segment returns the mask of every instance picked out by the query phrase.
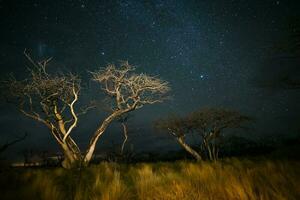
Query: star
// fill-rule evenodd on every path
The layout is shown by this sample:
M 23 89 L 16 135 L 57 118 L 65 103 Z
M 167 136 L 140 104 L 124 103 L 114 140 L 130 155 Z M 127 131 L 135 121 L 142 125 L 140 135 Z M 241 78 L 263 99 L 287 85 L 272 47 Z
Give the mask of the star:
M 204 75 L 201 74 L 200 77 L 202 80 L 204 77 Z

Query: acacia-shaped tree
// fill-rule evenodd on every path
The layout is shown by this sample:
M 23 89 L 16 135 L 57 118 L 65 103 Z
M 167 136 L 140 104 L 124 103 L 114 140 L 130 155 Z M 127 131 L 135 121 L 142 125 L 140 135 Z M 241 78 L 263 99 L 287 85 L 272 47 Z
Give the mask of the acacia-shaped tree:
M 93 80 L 99 83 L 102 89 L 105 93 L 111 97 L 111 112 L 107 118 L 100 124 L 90 141 L 88 149 L 85 155 L 84 161 L 88 163 L 92 156 L 96 146 L 96 144 L 100 136 L 104 133 L 108 126 L 113 120 L 118 119 L 125 114 L 127 114 L 132 111 L 139 109 L 148 104 L 153 104 L 162 102 L 168 98 L 168 93 L 170 90 L 169 83 L 158 78 L 154 76 L 150 76 L 145 74 L 138 74 L 134 73 L 135 69 L 136 68 L 128 64 L 128 62 L 122 62 L 118 68 L 112 64 L 108 65 L 106 68 L 96 71 L 92 72 Z
M 173 136 L 182 148 L 190 154 L 198 161 L 204 160 L 201 154 L 201 152 L 197 152 L 197 150 L 191 147 L 185 140 L 186 136 L 191 133 L 192 129 L 191 129 L 190 125 L 185 118 L 174 115 L 172 115 L 165 119 L 160 119 L 155 122 L 155 127 L 159 129 L 167 131 L 167 132 Z
M 239 113 L 235 111 L 225 109 L 213 108 L 205 108 L 198 111 L 193 112 L 184 117 L 173 116 L 166 119 L 158 120 L 156 123 L 156 127 L 168 131 L 171 135 L 175 137 L 179 144 L 198 161 L 199 161 L 206 157 L 211 160 L 217 160 L 218 158 L 220 140 L 222 139 L 222 133 L 225 129 L 236 128 L 244 128 L 243 125 L 245 122 L 250 120 L 250 118 Z M 185 137 L 190 133 L 195 133 L 201 137 L 201 147 L 199 151 L 198 151 L 185 142 Z
M 51 58 L 41 62 L 36 62 L 24 51 L 25 55 L 33 66 L 29 68 L 29 75 L 26 79 L 19 81 L 12 76 L 1 85 L 7 99 L 17 105 L 19 110 L 26 116 L 44 124 L 49 130 L 52 135 L 63 151 L 64 157 L 62 164 L 64 168 L 71 168 L 82 164 L 87 166 L 91 160 L 98 140 L 112 121 L 127 113 L 140 108 L 147 104 L 152 104 L 163 101 L 166 97 L 167 93 L 170 89 L 167 82 L 161 80 L 161 79 L 143 74 L 133 74 L 134 68 L 125 62 L 118 68 L 113 65 L 109 65 L 103 69 L 93 72 L 93 80 L 100 83 L 105 93 L 113 99 L 116 106 L 112 106 L 112 111 L 108 117 L 103 121 L 90 140 L 87 150 L 83 153 L 70 135 L 78 124 L 78 116 L 85 113 L 94 105 L 88 105 L 78 111 L 75 106 L 79 99 L 81 87 L 81 79 L 76 75 L 70 73 L 66 74 L 58 73 L 48 73 L 46 68 Z
M 244 125 L 246 122 L 251 120 L 251 118 L 240 113 L 239 112 L 227 109 L 215 108 L 206 108 L 190 113 L 186 118 L 187 126 L 193 131 L 197 133 L 201 136 L 202 142 L 201 146 L 203 151 L 210 160 L 216 160 L 218 159 L 220 143 L 223 137 L 222 133 L 227 129 L 240 128 L 246 128 Z

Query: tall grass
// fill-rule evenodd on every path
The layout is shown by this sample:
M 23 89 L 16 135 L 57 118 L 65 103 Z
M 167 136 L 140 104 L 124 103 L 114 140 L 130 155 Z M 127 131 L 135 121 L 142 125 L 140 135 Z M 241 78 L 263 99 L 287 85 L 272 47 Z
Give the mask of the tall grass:
M 129 199 L 182 200 L 191 200 L 195 199 L 208 200 L 216 199 L 219 200 L 287 200 L 300 199 L 300 161 L 274 161 L 264 160 L 256 161 L 231 159 L 227 159 L 222 161 L 214 163 L 207 162 L 199 163 L 184 161 L 180 161 L 172 163 L 145 163 L 130 165 L 111 163 L 102 163 L 83 170 L 84 171 L 67 171 L 63 169 L 26 169 L 18 171 L 15 170 L 1 175 L 1 191 L 0 199 L 36 199 L 55 200 L 66 199 L 85 200 L 89 199 L 94 200 L 112 200 L 116 199 L 123 200 Z

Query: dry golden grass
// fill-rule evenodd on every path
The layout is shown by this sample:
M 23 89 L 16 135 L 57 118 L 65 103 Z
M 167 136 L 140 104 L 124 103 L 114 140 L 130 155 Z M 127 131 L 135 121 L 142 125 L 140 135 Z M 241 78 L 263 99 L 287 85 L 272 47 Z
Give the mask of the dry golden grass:
M 83 170 L 84 171 L 67 171 L 63 169 L 28 169 L 17 171 L 11 171 L 9 175 L 5 171 L 6 175 L 5 177 L 2 171 L 2 199 L 34 199 L 57 200 L 62 199 L 89 200 L 124 200 L 128 199 L 157 200 L 191 200 L 196 199 L 209 200 L 294 200 L 300 199 L 300 161 L 274 161 L 262 160 L 256 161 L 232 159 L 227 159 L 222 161 L 214 163 L 206 162 L 200 163 L 196 163 L 188 161 L 180 161 L 172 163 L 147 163 L 127 165 L 112 163 L 102 163 Z M 10 181 L 10 186 L 4 184 Z

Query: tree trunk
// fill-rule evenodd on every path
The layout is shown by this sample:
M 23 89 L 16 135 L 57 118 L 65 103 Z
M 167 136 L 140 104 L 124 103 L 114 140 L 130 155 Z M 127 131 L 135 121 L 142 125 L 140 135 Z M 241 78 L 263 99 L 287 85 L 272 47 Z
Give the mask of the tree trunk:
M 202 158 L 200 154 L 193 149 L 187 144 L 185 143 L 182 137 L 177 137 L 177 140 L 182 147 L 189 153 L 198 161 L 202 161 Z
M 213 140 L 213 147 L 212 152 L 214 161 L 217 161 L 218 159 L 218 147 L 215 140 L 214 142 Z
M 72 138 L 69 136 L 66 141 L 67 146 L 72 150 L 73 154 L 75 154 L 75 158 L 76 156 L 78 160 L 82 158 L 81 152 L 79 148 Z
M 80 164 L 82 159 L 81 152 L 74 140 L 72 139 L 70 135 L 69 134 L 65 141 L 62 138 L 61 143 L 62 143 L 61 146 L 63 150 L 64 158 L 62 165 L 64 168 L 68 169 L 76 167 Z M 57 110 L 57 108 L 55 108 L 54 112 L 56 117 L 60 133 L 62 136 L 63 138 L 67 133 L 65 127 L 65 123 L 62 116 Z
M 76 167 L 76 165 L 80 164 L 80 163 L 82 159 L 81 152 L 77 145 L 71 137 L 70 136 L 65 140 L 67 141 L 63 142 L 62 139 L 59 144 L 62 149 L 62 150 L 64 157 L 62 163 L 63 168 L 69 169 L 75 167 Z
M 68 147 L 66 146 L 68 145 L 63 145 L 63 149 L 64 159 L 62 162 L 63 169 L 64 168 L 69 169 L 73 168 L 77 160 L 77 159 L 74 155 L 70 148 Z
M 124 136 L 124 140 L 121 147 L 121 154 L 123 154 L 124 149 L 126 142 L 128 138 L 128 129 L 126 123 L 123 122 L 122 124 Z
M 84 157 L 84 164 L 87 165 L 88 165 L 92 158 L 93 154 L 95 150 L 96 145 L 99 138 L 105 131 L 111 122 L 117 117 L 124 113 L 125 112 L 120 110 L 113 113 L 105 119 L 101 125 L 96 131 L 91 139 L 86 153 Z
M 213 154 L 212 153 L 211 146 L 208 142 L 207 147 L 208 152 L 209 156 L 209 159 L 212 160 L 213 160 Z
M 62 164 L 63 168 L 68 169 L 78 167 L 82 160 L 81 152 L 77 145 L 71 137 L 69 136 L 65 142 L 66 143 L 60 143 L 60 145 L 62 149 L 64 157 L 64 158 L 61 164 Z
M 204 148 L 205 152 L 205 153 L 208 159 L 211 160 L 212 160 L 212 152 L 211 151 L 209 142 L 206 137 L 203 137 L 203 145 L 205 149 Z

